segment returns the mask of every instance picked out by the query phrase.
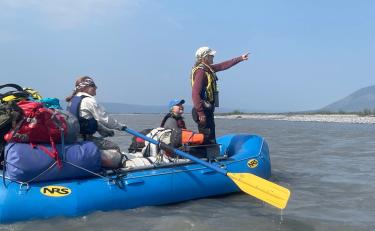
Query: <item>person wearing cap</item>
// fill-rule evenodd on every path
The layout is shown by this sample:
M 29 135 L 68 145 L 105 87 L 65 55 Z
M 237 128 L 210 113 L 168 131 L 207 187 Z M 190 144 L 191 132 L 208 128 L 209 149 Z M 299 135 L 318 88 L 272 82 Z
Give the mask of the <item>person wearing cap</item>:
M 216 143 L 214 113 L 215 107 L 219 106 L 218 88 L 217 83 L 218 79 L 215 72 L 217 72 L 225 70 L 245 60 L 248 60 L 249 53 L 240 56 L 227 61 L 216 64 L 213 64 L 213 60 L 216 53 L 217 52 L 208 47 L 200 47 L 196 52 L 195 56 L 196 58 L 196 62 L 191 73 L 192 96 L 193 106 L 192 113 L 193 119 L 198 125 L 199 132 L 205 134 L 205 144 L 212 144 Z
M 92 78 L 87 76 L 77 79 L 72 95 L 71 95 L 65 99 L 68 103 L 67 110 L 77 117 L 80 125 L 80 130 L 81 140 L 88 140 L 95 143 L 101 151 L 102 166 L 106 168 L 117 168 L 122 166 L 122 160 L 123 156 L 118 145 L 110 141 L 103 138 L 103 137 L 114 136 L 114 130 L 122 130 L 127 127 L 120 123 L 106 112 L 103 107 L 95 99 L 97 87 Z M 93 136 L 97 131 L 102 137 Z
M 183 105 L 186 101 L 183 99 L 175 99 L 170 101 L 168 105 L 169 111 L 169 112 L 163 119 L 160 126 L 164 128 L 173 129 L 177 130 L 180 129 L 186 129 L 185 123 L 182 116 L 184 112 L 184 108 Z

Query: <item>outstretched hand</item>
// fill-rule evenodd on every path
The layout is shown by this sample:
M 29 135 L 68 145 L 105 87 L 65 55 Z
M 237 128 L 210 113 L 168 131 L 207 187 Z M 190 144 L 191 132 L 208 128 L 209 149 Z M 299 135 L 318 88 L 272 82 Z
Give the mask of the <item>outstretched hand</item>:
M 248 60 L 249 57 L 248 57 L 250 53 L 249 52 L 245 54 L 244 54 L 240 57 L 242 57 L 242 60 Z

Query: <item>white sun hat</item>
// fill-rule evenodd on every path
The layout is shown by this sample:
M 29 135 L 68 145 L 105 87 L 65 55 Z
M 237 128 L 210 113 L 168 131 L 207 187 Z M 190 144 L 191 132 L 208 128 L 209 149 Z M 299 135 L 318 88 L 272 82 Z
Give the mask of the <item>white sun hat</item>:
M 216 53 L 216 51 L 211 49 L 212 48 L 206 47 L 202 47 L 198 48 L 195 54 L 196 59 L 201 59 L 209 55 L 215 55 Z

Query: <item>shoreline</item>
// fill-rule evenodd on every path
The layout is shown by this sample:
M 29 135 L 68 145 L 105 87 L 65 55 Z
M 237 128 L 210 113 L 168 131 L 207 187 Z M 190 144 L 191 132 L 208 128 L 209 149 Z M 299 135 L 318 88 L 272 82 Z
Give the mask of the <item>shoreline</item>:
M 361 116 L 354 114 L 314 114 L 310 115 L 306 114 L 234 114 L 232 115 L 215 115 L 215 118 L 226 119 L 242 119 L 265 120 L 277 120 L 282 121 L 305 122 L 322 122 L 343 123 L 367 124 L 375 124 L 375 116 Z

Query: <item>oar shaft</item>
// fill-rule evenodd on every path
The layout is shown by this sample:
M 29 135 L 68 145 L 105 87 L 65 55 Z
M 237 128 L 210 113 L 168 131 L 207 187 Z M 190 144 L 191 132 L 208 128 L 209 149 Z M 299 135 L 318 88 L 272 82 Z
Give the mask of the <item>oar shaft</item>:
M 125 128 L 124 131 L 141 138 L 153 144 L 158 145 L 161 149 L 172 152 L 180 156 L 184 157 L 193 161 L 206 167 L 214 170 L 228 177 L 243 191 L 278 208 L 284 209 L 288 201 L 290 194 L 289 190 L 276 184 L 250 173 L 231 173 L 221 168 L 214 164 L 204 161 L 189 154 L 174 148 L 162 142 L 155 140 L 129 128 Z
M 213 164 L 209 163 L 189 154 L 177 149 L 174 149 L 168 145 L 164 143 L 157 141 L 138 132 L 134 130 L 127 128 L 126 127 L 125 131 L 133 135 L 141 138 L 153 144 L 160 146 L 161 149 L 165 150 L 170 151 L 177 154 L 178 155 L 191 160 L 205 166 L 218 172 L 224 175 L 227 175 L 227 171 L 221 168 L 220 168 Z

